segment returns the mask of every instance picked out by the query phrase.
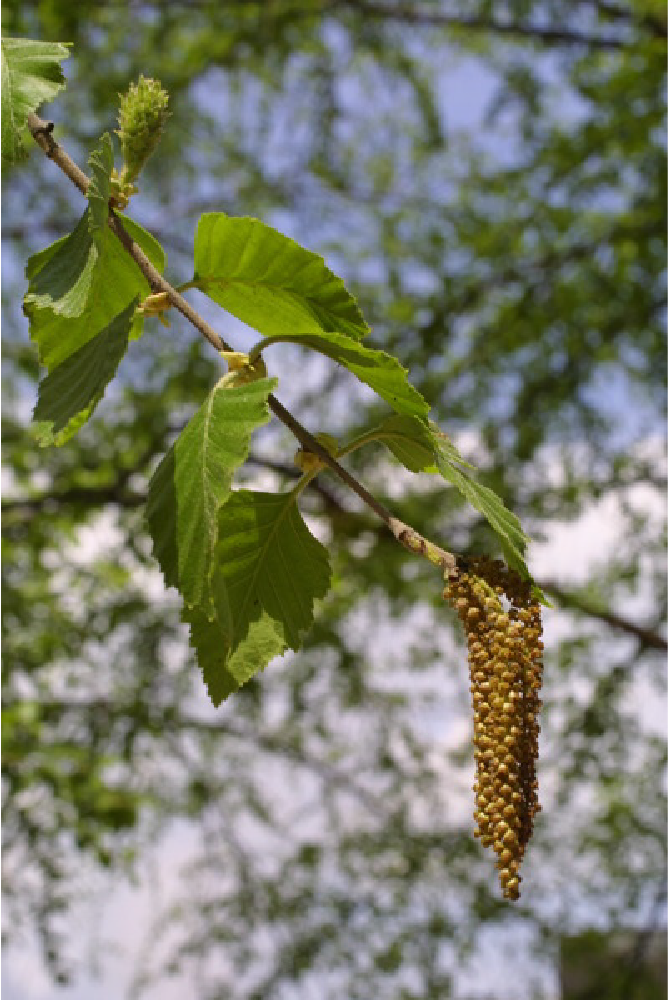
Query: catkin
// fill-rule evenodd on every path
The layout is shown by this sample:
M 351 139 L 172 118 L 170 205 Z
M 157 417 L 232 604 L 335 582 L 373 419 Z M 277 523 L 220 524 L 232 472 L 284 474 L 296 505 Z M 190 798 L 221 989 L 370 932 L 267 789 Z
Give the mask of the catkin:
M 136 84 L 131 84 L 127 92 L 121 96 L 118 116 L 119 126 L 118 133 L 124 162 L 122 180 L 131 183 L 137 179 L 146 161 L 156 148 L 169 115 L 168 108 L 168 94 L 157 80 L 146 78 L 142 75 Z
M 497 856 L 497 866 L 504 897 L 517 900 L 520 894 L 519 868 L 539 809 L 536 773 L 543 646 L 540 604 L 532 598 L 530 584 L 501 562 L 483 558 L 460 560 L 461 572 L 447 581 L 444 596 L 457 612 L 467 636 L 474 723 L 474 754 L 476 763 L 474 833 L 485 847 L 492 847 Z

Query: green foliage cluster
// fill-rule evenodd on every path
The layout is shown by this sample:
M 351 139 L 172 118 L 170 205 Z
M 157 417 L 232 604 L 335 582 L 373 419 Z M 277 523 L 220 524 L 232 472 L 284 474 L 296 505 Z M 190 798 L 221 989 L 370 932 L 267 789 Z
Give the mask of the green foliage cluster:
M 214 705 L 288 648 L 297 650 L 313 618 L 313 603 L 329 590 L 330 569 L 325 549 L 311 537 L 296 507 L 296 497 L 318 471 L 309 472 L 287 498 L 231 492 L 234 474 L 248 457 L 252 431 L 269 420 L 268 400 L 278 380 L 263 378 L 254 363 L 269 344 L 290 341 L 329 357 L 376 391 L 402 417 L 403 449 L 390 446 L 397 457 L 409 451 L 408 468 L 416 468 L 415 451 L 427 453 L 429 463 L 486 514 L 511 562 L 528 575 L 523 556 L 526 540 L 517 520 L 493 493 L 456 466 L 463 461 L 452 445 L 442 448 L 443 435 L 428 419 L 429 407 L 394 357 L 359 343 L 369 330 L 353 297 L 320 257 L 255 219 L 229 217 L 222 213 L 205 213 L 198 222 L 194 242 L 194 275 L 185 288 L 196 288 L 265 337 L 250 350 L 242 384 L 232 385 L 222 377 L 164 458 L 149 485 L 147 515 L 155 553 L 167 584 L 177 588 L 184 600 L 191 636 Z M 24 304 L 32 338 L 49 373 L 41 384 L 34 418 L 40 422 L 40 444 L 63 444 L 85 424 L 111 382 L 132 338 L 141 337 L 149 290 L 147 279 L 107 226 L 114 168 L 113 143 L 106 133 L 90 157 L 89 206 L 72 233 L 29 259 L 26 269 L 29 285 Z M 124 163 L 120 177 L 134 182 L 160 136 L 167 113 L 167 95 L 158 83 L 141 78 L 121 101 L 121 141 Z M 5 55 L 20 98 L 11 107 L 19 131 L 27 122 L 25 107 L 36 107 L 42 90 L 22 76 L 22 47 L 18 44 Z M 167 261 L 163 251 L 139 225 L 121 216 L 131 237 L 161 273 Z M 362 443 L 385 439 L 385 428 L 368 433 Z M 24 48 L 34 51 L 35 43 L 26 41 Z

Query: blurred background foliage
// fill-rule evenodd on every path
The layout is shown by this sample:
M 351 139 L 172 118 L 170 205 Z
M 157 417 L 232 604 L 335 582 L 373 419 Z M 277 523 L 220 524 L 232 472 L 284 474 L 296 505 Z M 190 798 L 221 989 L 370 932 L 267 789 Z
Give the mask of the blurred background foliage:
M 502 903 L 493 867 L 472 837 L 472 756 L 465 652 L 432 568 L 418 564 L 328 475 L 303 500 L 311 525 L 332 549 L 338 580 L 302 653 L 276 663 L 214 714 L 178 621 L 178 605 L 157 579 L 140 509 L 156 461 L 222 370 L 211 350 L 177 317 L 168 331 L 149 323 L 89 426 L 62 450 L 39 451 L 29 423 L 38 371 L 21 306 L 26 256 L 70 230 L 83 206 L 78 195 L 36 149 L 27 165 L 3 172 L 3 929 L 10 949 L 38 941 L 50 974 L 61 983 L 88 973 L 72 914 L 85 898 L 98 911 L 126 875 L 145 887 L 151 869 L 170 887 L 151 907 L 133 985 L 157 997 L 174 975 L 200 998 L 308 997 L 511 998 L 558 996 L 561 943 L 583 934 L 627 934 L 638 975 L 624 980 L 625 999 L 662 995 L 642 980 L 643 941 L 665 926 L 665 547 L 665 10 L 655 0 L 522 0 L 516 3 L 366 0 L 267 0 L 263 2 L 8 2 L 2 5 L 3 34 L 73 42 L 66 92 L 50 110 L 56 136 L 82 166 L 101 131 L 115 127 L 117 96 L 141 73 L 159 78 L 171 94 L 171 125 L 143 176 L 132 211 L 166 246 L 173 283 L 191 278 L 193 228 L 203 210 L 258 216 L 324 255 L 357 294 L 377 345 L 398 355 L 444 427 L 536 538 L 532 568 L 556 607 L 546 614 L 547 656 L 540 776 L 544 809 L 527 855 L 520 904 Z M 455 551 L 495 551 L 493 538 L 473 510 L 425 476 L 409 477 L 373 447 L 350 457 L 356 472 L 400 517 Z M 310 429 L 351 436 L 372 425 L 382 408 L 340 373 L 291 347 L 267 354 L 281 397 Z M 246 481 L 274 485 L 291 480 L 294 443 L 273 425 L 258 434 Z M 243 350 L 254 338 L 197 297 L 196 305 Z M 187 842 L 180 869 L 160 867 L 160 844 Z

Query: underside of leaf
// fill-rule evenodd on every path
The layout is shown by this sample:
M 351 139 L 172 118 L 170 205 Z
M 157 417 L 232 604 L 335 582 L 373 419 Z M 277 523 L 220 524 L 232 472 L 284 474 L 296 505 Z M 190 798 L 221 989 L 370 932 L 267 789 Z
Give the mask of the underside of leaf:
M 324 597 L 330 585 L 330 568 L 326 549 L 311 535 L 297 508 L 295 493 L 271 494 L 237 490 L 220 510 L 214 570 L 210 581 L 213 610 L 199 608 L 184 611 L 184 618 L 191 623 L 191 639 L 212 698 L 216 704 L 288 648 L 297 649 L 313 621 L 313 604 L 316 599 Z
M 41 445 L 53 444 L 62 445 L 87 421 L 103 395 L 107 385 L 114 376 L 128 346 L 128 338 L 138 297 L 91 340 L 57 367 L 40 383 L 38 400 L 33 416 L 34 421 L 40 422 L 39 439 Z

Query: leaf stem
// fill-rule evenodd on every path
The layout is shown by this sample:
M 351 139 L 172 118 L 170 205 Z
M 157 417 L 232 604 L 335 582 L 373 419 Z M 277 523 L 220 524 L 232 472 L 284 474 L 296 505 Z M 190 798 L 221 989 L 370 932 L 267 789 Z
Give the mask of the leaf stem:
M 262 339 L 255 344 L 251 349 L 248 356 L 251 363 L 257 360 L 264 349 L 276 343 L 287 342 L 296 342 L 289 336 L 270 336 Z
M 455 555 L 439 547 L 397 518 L 382 504 L 330 454 L 324 446 L 271 394 L 268 398 L 269 407 L 275 415 L 294 435 L 304 449 L 318 456 L 327 467 L 339 477 L 388 527 L 398 542 L 415 554 L 421 555 L 439 567 L 446 575 L 457 574 L 457 560 Z M 157 270 L 125 230 L 119 217 L 110 208 L 108 222 L 110 228 L 142 272 L 153 292 L 165 292 L 170 302 L 212 345 L 218 352 L 233 350 Z M 86 195 L 90 181 L 47 130 L 47 123 L 32 113 L 27 117 L 31 135 L 46 155 L 54 161 L 82 193 Z M 267 344 L 290 338 L 274 338 L 268 337 L 256 344 L 248 355 L 253 361 Z M 189 282 L 179 288 L 196 287 L 198 282 Z
M 375 441 L 380 441 L 387 435 L 381 430 L 372 430 L 360 435 L 339 450 L 337 457 L 341 458 L 364 446 Z

